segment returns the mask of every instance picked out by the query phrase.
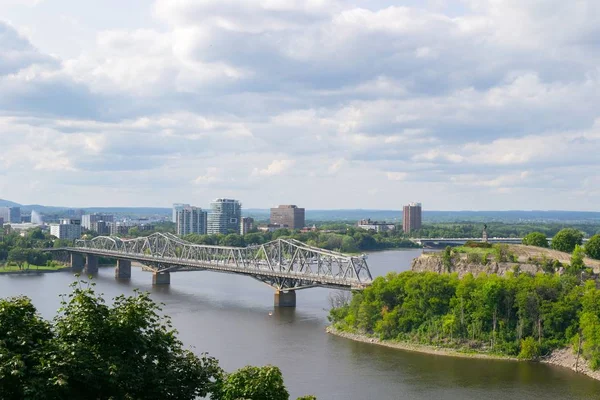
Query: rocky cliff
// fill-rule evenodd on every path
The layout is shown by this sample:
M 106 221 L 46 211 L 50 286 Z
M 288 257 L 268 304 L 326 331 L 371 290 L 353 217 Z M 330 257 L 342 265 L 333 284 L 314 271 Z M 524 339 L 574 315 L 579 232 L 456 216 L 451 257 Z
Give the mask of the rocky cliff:
M 469 273 L 476 275 L 482 273 L 504 275 L 508 272 L 514 272 L 516 268 L 521 272 L 534 274 L 542 271 L 541 267 L 530 263 L 512 262 L 503 262 L 489 261 L 485 264 L 477 264 L 469 263 L 465 257 L 454 257 L 449 271 L 445 266 L 442 260 L 441 253 L 426 253 L 414 259 L 411 266 L 411 270 L 417 272 L 453 273 L 457 272 L 460 278 Z

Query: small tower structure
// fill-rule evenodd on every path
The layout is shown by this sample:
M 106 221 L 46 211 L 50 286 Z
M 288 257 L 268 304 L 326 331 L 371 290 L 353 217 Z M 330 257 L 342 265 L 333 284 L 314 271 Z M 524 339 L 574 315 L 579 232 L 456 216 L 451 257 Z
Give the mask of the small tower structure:
M 488 241 L 487 225 L 485 224 L 484 223 L 484 228 L 482 234 L 482 242 L 487 243 Z

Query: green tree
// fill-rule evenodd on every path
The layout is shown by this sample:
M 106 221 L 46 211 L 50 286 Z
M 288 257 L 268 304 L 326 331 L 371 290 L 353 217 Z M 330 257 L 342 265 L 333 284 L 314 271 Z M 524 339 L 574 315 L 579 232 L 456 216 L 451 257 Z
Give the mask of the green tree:
M 160 308 L 150 299 L 149 294 L 136 291 L 132 297 L 118 296 L 109 307 L 93 290 L 94 285 L 80 281 L 73 284 L 72 294 L 64 296 L 59 314 L 51 323 L 42 319 L 29 299 L 22 297 L 0 300 L 0 399 L 41 399 L 46 400 L 73 399 L 77 400 L 92 399 L 191 399 L 208 397 L 216 400 L 241 399 L 281 400 L 289 398 L 280 370 L 276 367 L 246 367 L 229 375 L 224 374 L 217 360 L 205 354 L 198 356 L 183 348 L 168 317 L 162 316 Z
M 50 353 L 48 343 L 52 337 L 51 325 L 42 320 L 29 299 L 24 297 L 18 297 L 7 300 L 0 299 L 0 398 L 5 399 L 48 398 L 47 388 L 49 375 L 44 371 L 41 362 L 45 355 Z
M 278 367 L 272 366 L 258 367 L 248 366 L 228 375 L 224 381 L 222 391 L 221 400 L 236 400 L 240 399 L 249 400 L 289 400 L 289 394 L 284 384 L 282 374 Z
M 548 248 L 548 241 L 545 234 L 540 232 L 531 232 L 524 237 L 521 243 L 525 245 L 534 246 Z
M 564 252 L 570 253 L 574 250 L 576 245 L 581 245 L 583 240 L 583 234 L 582 232 L 572 228 L 566 228 L 561 230 L 553 237 L 552 242 L 552 249 Z
M 28 259 L 28 253 L 27 249 L 18 247 L 15 247 L 8 252 L 8 256 L 7 261 L 10 262 L 17 264 L 20 270 L 21 269 L 22 269 L 24 263 L 26 263 Z
M 450 246 L 446 246 L 442 255 L 442 262 L 447 272 L 450 272 L 452 268 L 453 263 L 452 256 L 452 249 Z
M 584 250 L 580 245 L 576 245 L 571 256 L 571 261 L 570 265 L 566 268 L 566 272 L 572 275 L 577 273 L 581 271 L 585 268 L 584 262 L 584 258 L 585 254 Z
M 585 251 L 587 255 L 591 258 L 595 259 L 600 260 L 600 234 L 597 234 L 590 238 L 590 240 L 586 243 L 585 247 Z
M 540 345 L 533 337 L 529 336 L 521 341 L 521 349 L 519 354 L 519 358 L 528 360 L 537 359 L 540 355 Z
M 168 318 L 159 316 L 160 310 L 150 299 L 148 294 L 138 293 L 131 297 L 118 296 L 110 307 L 88 287 L 77 282 L 72 293 L 63 300 L 63 305 L 53 327 L 41 320 L 28 299 L 20 298 L 5 300 L 0 307 L 0 374 L 1 394 L 16 393 L 15 398 L 58 399 L 98 399 L 121 398 L 166 399 L 194 399 L 218 391 L 222 373 L 216 360 L 205 355 L 198 357 L 183 348 Z M 10 333 L 4 334 L 1 329 L 6 329 Z M 3 379 L 8 374 L 13 378 Z
M 582 301 L 582 310 L 580 318 L 580 325 L 582 330 L 583 340 L 583 354 L 590 362 L 592 369 L 597 370 L 600 366 L 600 291 L 596 289 L 595 281 L 588 281 L 585 285 L 585 289 Z

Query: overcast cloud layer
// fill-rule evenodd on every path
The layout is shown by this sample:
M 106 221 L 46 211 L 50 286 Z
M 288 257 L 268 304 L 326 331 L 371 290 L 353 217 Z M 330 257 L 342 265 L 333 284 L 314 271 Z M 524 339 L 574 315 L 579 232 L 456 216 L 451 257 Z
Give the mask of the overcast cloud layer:
M 158 0 L 151 4 L 147 1 L 1 0 L 0 5 L 0 198 L 26 203 L 73 206 L 167 206 L 176 201 L 206 206 L 213 197 L 239 198 L 245 206 L 265 208 L 292 202 L 308 208 L 400 208 L 404 202 L 421 201 L 425 209 L 554 209 L 597 210 L 600 203 L 600 2 L 596 0 L 331 1 L 327 0 Z

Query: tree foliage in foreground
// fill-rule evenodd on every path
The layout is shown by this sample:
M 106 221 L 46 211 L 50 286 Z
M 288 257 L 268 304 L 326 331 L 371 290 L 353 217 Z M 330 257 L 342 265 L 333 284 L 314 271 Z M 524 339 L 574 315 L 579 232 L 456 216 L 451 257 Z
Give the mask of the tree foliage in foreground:
M 552 242 L 552 249 L 564 252 L 570 253 L 574 250 L 577 245 L 581 246 L 583 239 L 583 234 L 582 232 L 572 228 L 566 228 L 561 230 L 553 237 Z
M 211 399 L 226 400 L 231 392 L 244 394 L 244 398 L 251 400 L 267 399 L 284 400 L 289 399 L 280 370 L 275 367 L 249 367 L 229 375 L 220 368 L 217 360 L 204 354 L 199 357 L 184 348 L 168 318 L 160 315 L 160 309 L 145 293 L 137 292 L 131 297 L 121 296 L 115 298 L 112 306 L 106 305 L 102 298 L 94 293 L 93 287 L 82 282 L 76 282 L 72 293 L 64 297 L 58 316 L 51 323 L 42 319 L 27 297 L 0 299 L 0 399 L 193 399 L 210 395 Z M 254 371 L 250 376 L 244 371 Z
M 522 241 L 522 244 L 531 246 L 535 246 L 539 247 L 548 248 L 548 241 L 545 234 L 544 234 L 540 232 L 531 232 L 524 237 Z
M 587 255 L 591 258 L 598 260 L 600 260 L 600 234 L 597 234 L 590 238 L 590 240 L 586 243 L 585 247 L 585 251 Z
M 350 304 L 331 309 L 329 318 L 336 328 L 347 331 L 375 335 L 384 340 L 400 340 L 516 356 L 529 359 L 548 354 L 551 350 L 568 345 L 582 329 L 584 355 L 595 368 L 600 367 L 600 292 L 591 280 L 584 286 L 580 285 L 578 276 L 541 274 L 535 276 L 509 273 L 506 277 L 482 274 L 476 278 L 469 274 L 460 280 L 456 274 L 418 273 L 410 271 L 376 278 L 371 287 L 354 294 Z

